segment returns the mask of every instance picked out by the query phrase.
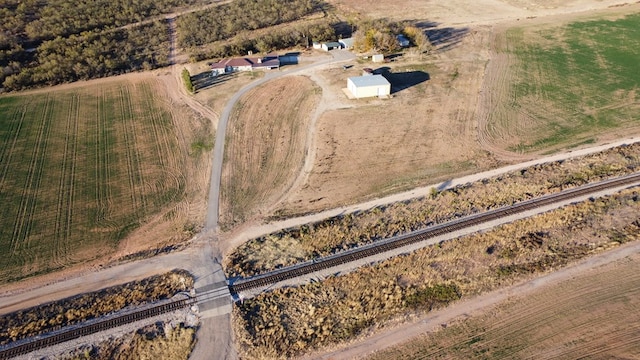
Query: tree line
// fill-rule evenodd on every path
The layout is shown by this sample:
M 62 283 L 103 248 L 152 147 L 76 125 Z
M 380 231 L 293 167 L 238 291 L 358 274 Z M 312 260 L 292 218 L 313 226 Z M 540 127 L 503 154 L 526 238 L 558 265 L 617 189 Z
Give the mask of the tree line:
M 326 41 L 335 39 L 336 35 L 334 27 L 328 21 L 324 20 L 323 21 L 310 23 L 274 30 L 260 36 L 250 37 L 250 34 L 245 32 L 228 41 L 215 44 L 211 46 L 194 51 L 191 56 L 191 61 L 200 61 L 205 59 L 218 58 L 247 55 L 248 51 L 267 53 L 275 50 L 296 47 L 306 47 L 310 45 L 311 41 Z
M 209 9 L 180 16 L 177 21 L 177 26 L 179 37 L 179 45 L 184 48 L 192 48 L 222 40 L 231 38 L 244 31 L 249 31 L 268 27 L 297 20 L 316 11 L 320 5 L 314 0 L 235 0 L 235 1 Z
M 169 41 L 167 27 L 163 20 L 129 28 L 103 31 L 87 31 L 80 34 L 67 37 L 60 37 L 42 42 L 33 53 L 31 61 L 26 63 L 12 62 L 3 69 L 5 76 L 3 86 L 8 90 L 18 90 L 38 86 L 52 85 L 61 83 L 115 75 L 137 70 L 146 70 L 169 65 Z

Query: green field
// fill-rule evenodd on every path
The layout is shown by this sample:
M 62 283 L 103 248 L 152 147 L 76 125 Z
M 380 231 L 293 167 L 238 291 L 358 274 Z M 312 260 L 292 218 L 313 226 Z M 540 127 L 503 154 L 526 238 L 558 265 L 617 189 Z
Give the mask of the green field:
M 3 203 L 0 215 L 0 283 L 11 281 L 89 261 L 112 253 L 123 238 L 172 203 L 184 197 L 185 180 L 182 175 L 183 157 L 176 156 L 177 145 L 172 116 L 160 101 L 151 82 L 122 82 L 78 88 L 74 90 L 42 92 L 37 94 L 0 97 L 0 197 Z
M 489 120 L 489 130 L 494 139 L 505 141 L 510 150 L 524 152 L 551 150 L 594 142 L 599 134 L 616 132 L 621 136 L 627 135 L 623 129 L 640 126 L 640 95 L 636 92 L 640 84 L 640 13 L 613 20 L 596 20 L 577 22 L 560 27 L 533 28 L 515 28 L 507 32 L 503 50 L 515 58 L 515 66 L 510 67 L 508 78 L 510 84 L 491 113 Z

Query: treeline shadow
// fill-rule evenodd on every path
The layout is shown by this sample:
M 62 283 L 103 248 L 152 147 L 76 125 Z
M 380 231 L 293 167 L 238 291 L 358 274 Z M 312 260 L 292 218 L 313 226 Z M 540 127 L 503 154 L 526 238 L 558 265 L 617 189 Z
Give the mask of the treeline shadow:
M 220 84 L 225 82 L 236 77 L 238 73 L 234 73 L 214 75 L 211 71 L 206 71 L 192 76 L 191 78 L 194 90 L 195 91 L 204 90 Z
M 384 76 L 391 84 L 391 95 L 396 93 L 430 80 L 430 75 L 423 71 L 413 71 L 399 72 L 395 73 L 390 71 L 389 67 L 384 67 L 374 70 L 374 74 L 380 74 Z
M 437 22 L 425 21 L 415 21 L 415 26 L 423 30 L 425 34 L 431 43 L 436 49 L 438 51 L 445 51 L 458 45 L 469 32 L 470 28 L 466 27 L 457 28 L 451 27 L 438 28 L 439 24 Z

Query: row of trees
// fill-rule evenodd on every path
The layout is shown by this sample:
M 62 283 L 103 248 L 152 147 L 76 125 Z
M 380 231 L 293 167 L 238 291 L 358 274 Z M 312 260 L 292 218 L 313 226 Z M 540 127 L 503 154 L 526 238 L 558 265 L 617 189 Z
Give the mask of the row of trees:
M 320 6 L 313 0 L 238 0 L 209 9 L 184 15 L 179 17 L 177 23 L 180 47 L 191 48 L 230 38 L 243 31 L 259 29 L 296 20 L 314 12 Z
M 191 55 L 191 60 L 196 61 L 213 58 L 220 58 L 224 57 L 246 55 L 249 51 L 267 53 L 279 49 L 290 48 L 298 46 L 308 46 L 312 38 L 315 41 L 325 41 L 335 39 L 336 35 L 333 26 L 327 21 L 322 21 L 311 23 L 298 25 L 298 26 L 271 31 L 263 35 L 251 38 L 248 33 L 243 33 L 237 36 L 233 39 L 227 42 L 215 45 L 205 49 L 200 49 Z
M 58 37 L 52 40 L 44 41 L 33 54 L 33 61 L 26 63 L 12 62 L 4 67 L 6 77 L 2 85 L 8 90 L 17 90 L 36 86 L 51 85 L 60 83 L 114 75 L 137 70 L 155 68 L 168 65 L 169 47 L 168 33 L 166 24 L 157 21 L 145 25 L 123 29 L 104 31 L 90 31 L 67 37 Z

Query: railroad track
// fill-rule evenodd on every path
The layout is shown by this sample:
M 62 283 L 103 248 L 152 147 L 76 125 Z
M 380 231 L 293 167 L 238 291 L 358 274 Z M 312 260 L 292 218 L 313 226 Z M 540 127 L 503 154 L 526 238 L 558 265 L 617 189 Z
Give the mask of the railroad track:
M 351 249 L 322 258 L 309 261 L 237 281 L 232 282 L 229 286 L 232 295 L 236 295 L 240 292 L 270 285 L 318 271 L 323 270 L 416 243 L 444 234 L 490 221 L 559 202 L 613 188 L 634 184 L 640 182 L 640 173 L 633 174 L 586 185 L 533 199 L 481 213 L 467 216 L 403 235 L 374 242 L 357 248 Z
M 16 345 L 0 350 L 0 359 L 7 359 L 26 354 L 41 349 L 102 331 L 136 321 L 141 320 L 172 311 L 189 306 L 195 302 L 195 299 L 182 299 L 130 313 L 107 319 L 76 328 L 66 330 L 59 333 Z

